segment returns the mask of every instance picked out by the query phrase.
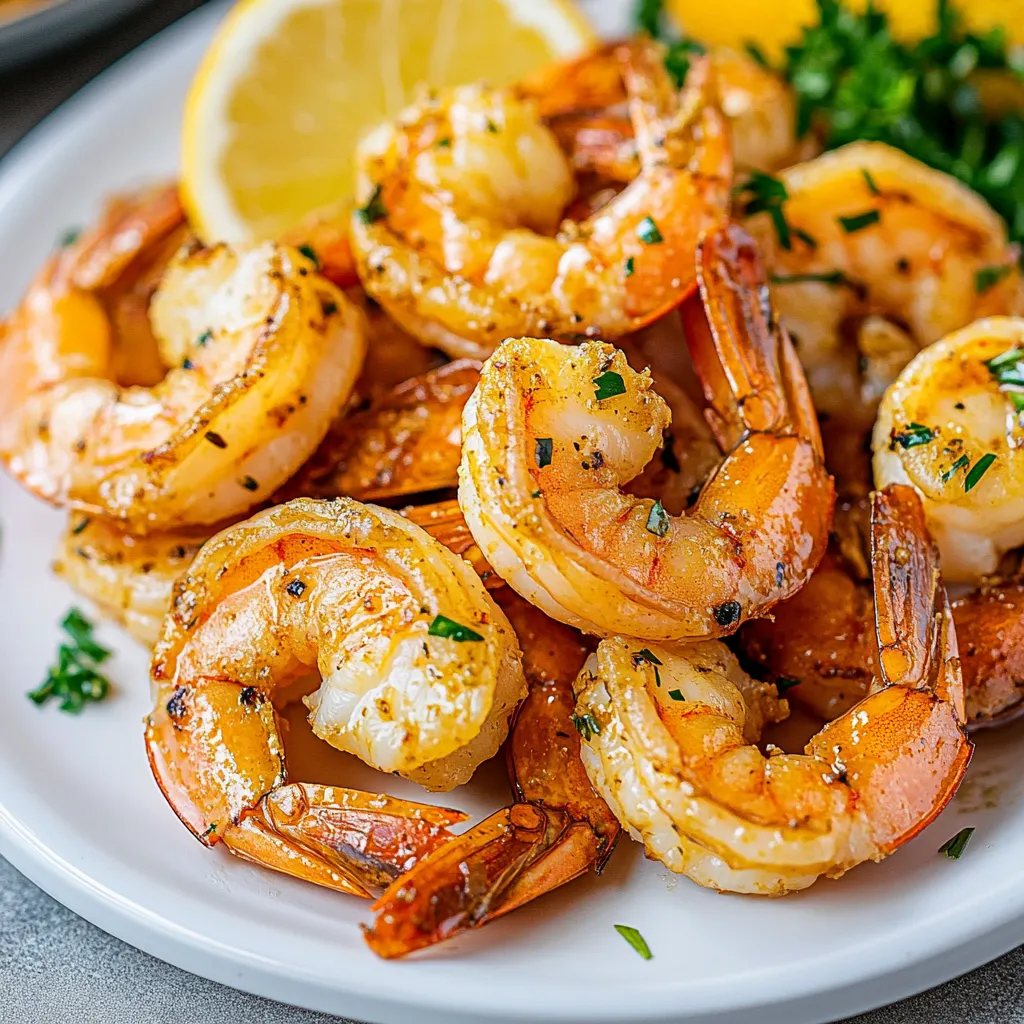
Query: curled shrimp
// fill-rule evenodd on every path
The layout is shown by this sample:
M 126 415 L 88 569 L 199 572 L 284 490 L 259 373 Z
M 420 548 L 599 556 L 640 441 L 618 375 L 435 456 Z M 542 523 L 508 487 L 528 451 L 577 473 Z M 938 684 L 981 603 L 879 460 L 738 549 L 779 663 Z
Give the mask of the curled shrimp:
M 814 735 L 800 755 L 772 749 L 766 758 L 752 742 L 748 716 L 756 706 L 735 677 L 707 662 L 704 647 L 656 647 L 640 651 L 638 642 L 617 637 L 603 641 L 577 681 L 577 714 L 594 722 L 581 752 L 590 777 L 620 819 L 645 846 L 648 855 L 697 882 L 720 890 L 779 895 L 809 886 L 820 876 L 838 877 L 861 862 L 882 859 L 924 829 L 955 794 L 973 749 L 966 737 L 960 664 L 948 601 L 939 577 L 938 554 L 928 537 L 920 502 L 911 488 L 897 486 L 874 495 L 872 511 L 872 558 L 880 675 L 869 696 Z
M 580 735 L 574 727 L 572 683 L 590 651 L 577 632 L 550 619 L 506 589 L 495 595 L 507 612 L 523 649 L 529 692 L 516 715 L 507 750 L 509 773 L 516 802 L 502 809 L 420 861 L 410 872 L 399 877 L 375 904 L 376 920 L 365 932 L 367 942 L 376 953 L 387 958 L 401 957 L 485 924 L 594 868 L 600 872 L 614 848 L 621 828 L 604 801 L 594 793 L 580 759 Z
M 640 172 L 640 163 L 632 125 L 625 108 L 627 98 L 615 53 L 622 44 L 607 44 L 572 60 L 550 66 L 519 84 L 519 92 L 536 100 L 539 112 L 559 140 L 579 174 L 592 173 L 605 182 L 630 182 Z M 813 156 L 815 143 L 811 135 L 799 141 L 796 132 L 796 102 L 794 92 L 780 76 L 739 52 L 717 47 L 707 55 L 714 71 L 722 114 L 727 122 L 735 166 L 770 172 Z
M 150 309 L 164 364 L 174 367 L 153 387 L 121 387 L 112 377 L 118 340 L 95 289 L 141 251 L 152 234 L 162 239 L 168 216 L 161 205 L 145 198 L 50 258 L 5 327 L 0 348 L 0 459 L 25 487 L 49 501 L 107 515 L 136 532 L 216 522 L 239 515 L 271 495 L 312 452 L 355 383 L 366 348 L 362 319 L 336 288 L 312 272 L 310 262 L 294 250 L 268 243 L 242 249 L 187 247 L 169 263 Z
M 1002 554 L 1024 543 L 1024 438 L 1018 390 L 1024 373 L 1024 318 L 996 317 L 983 319 L 953 333 L 919 353 L 884 395 L 873 435 L 873 467 L 878 487 L 894 482 L 911 483 L 922 497 L 930 528 L 942 554 L 944 575 L 952 582 L 977 583 L 998 570 Z
M 526 333 L 620 337 L 679 303 L 694 284 L 692 255 L 701 230 L 722 220 L 728 203 L 731 165 L 725 129 L 716 105 L 709 65 L 697 62 L 682 98 L 671 85 L 656 44 L 639 44 L 619 50 L 643 169 L 624 192 L 584 223 L 565 222 L 553 237 L 574 190 L 572 167 L 531 103 L 508 92 L 467 85 L 441 97 L 429 95 L 364 141 L 359 153 L 359 208 L 353 220 L 352 243 L 365 289 L 409 332 L 455 357 L 483 358 L 507 336 Z
M 511 712 L 526 690 L 513 630 L 470 566 L 398 513 L 349 501 L 325 502 L 301 499 L 263 512 L 209 540 L 179 583 L 150 667 L 156 703 L 145 730 L 150 763 L 162 793 L 188 829 L 209 846 L 222 841 L 231 852 L 315 882 L 364 894 L 369 884 L 360 874 L 359 858 L 345 854 L 355 840 L 346 836 L 348 811 L 357 811 L 372 832 L 375 809 L 386 812 L 386 837 L 398 826 L 407 866 L 447 835 L 440 829 L 463 816 L 331 787 L 289 784 L 271 694 L 319 675 L 321 686 L 304 698 L 314 734 L 377 768 L 409 777 L 432 789 L 450 789 L 468 780 L 479 763 L 493 755 L 506 735 Z M 394 857 L 382 867 L 370 858 L 375 886 Z M 371 842 L 364 833 L 355 850 Z
M 771 313 L 765 282 L 752 239 L 732 225 L 702 240 L 697 261 L 706 321 L 698 306 L 688 314 L 687 342 L 711 405 L 712 424 L 727 456 L 683 516 L 671 517 L 660 503 L 623 493 L 621 485 L 637 476 L 656 451 L 670 422 L 665 403 L 651 388 L 650 374 L 632 371 L 621 352 L 594 341 L 575 348 L 537 339 L 509 339 L 488 361 L 464 413 L 459 499 L 468 524 L 489 563 L 513 588 L 552 617 L 598 635 L 623 634 L 661 640 L 720 636 L 734 631 L 745 618 L 760 615 L 804 585 L 825 549 L 834 498 L 831 480 L 823 466 L 815 416 L 795 354 Z
M 457 471 L 461 455 L 461 416 L 465 404 L 479 380 L 480 363 L 470 360 L 458 360 L 422 375 L 412 377 L 380 395 L 368 408 L 338 419 L 313 457 L 281 492 L 282 500 L 294 496 L 326 497 L 349 496 L 364 500 L 383 500 L 457 486 Z
M 774 299 L 796 345 L 818 410 L 842 421 L 868 430 L 882 392 L 917 350 L 982 316 L 1013 312 L 1019 300 L 1020 276 L 1004 222 L 979 196 L 948 175 L 927 167 L 904 153 L 881 143 L 859 141 L 780 172 L 779 177 L 789 195 L 782 207 L 789 229 L 781 238 L 768 214 L 760 213 L 748 219 L 747 226 L 756 237 L 772 272 Z M 986 274 L 994 274 L 994 282 L 988 287 Z

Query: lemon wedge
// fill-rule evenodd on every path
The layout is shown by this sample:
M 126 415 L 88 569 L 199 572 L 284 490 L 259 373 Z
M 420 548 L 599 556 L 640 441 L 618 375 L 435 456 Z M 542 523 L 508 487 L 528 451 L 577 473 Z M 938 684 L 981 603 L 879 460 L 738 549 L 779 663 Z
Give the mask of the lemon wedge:
M 369 129 L 402 109 L 419 83 L 442 87 L 481 79 L 497 85 L 510 83 L 555 59 L 573 57 L 595 43 L 594 32 L 569 0 L 241 0 L 223 23 L 192 82 L 183 123 L 182 192 L 191 221 L 203 240 L 236 242 L 277 236 L 313 210 L 338 204 L 354 192 L 353 152 L 358 139 Z

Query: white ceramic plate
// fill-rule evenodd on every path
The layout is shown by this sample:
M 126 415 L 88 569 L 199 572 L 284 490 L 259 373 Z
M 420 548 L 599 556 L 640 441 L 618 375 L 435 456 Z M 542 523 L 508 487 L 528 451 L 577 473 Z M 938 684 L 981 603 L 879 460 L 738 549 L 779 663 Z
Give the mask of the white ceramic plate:
M 58 622 L 75 598 L 48 570 L 62 518 L 0 477 L 0 853 L 71 909 L 132 944 L 195 973 L 275 999 L 388 1024 L 454 1024 L 471 1021 L 699 1021 L 803 1024 L 833 1019 L 899 998 L 972 968 L 1024 940 L 1024 810 L 1021 806 L 1020 728 L 985 736 L 962 793 L 933 827 L 890 859 L 780 901 L 714 895 L 642 859 L 635 844 L 623 841 L 604 877 L 583 879 L 482 930 L 408 963 L 384 963 L 368 953 L 356 925 L 368 917 L 368 905 L 273 874 L 197 844 L 175 820 L 151 780 L 143 750 L 141 720 L 148 707 L 145 652 L 108 627 L 99 636 L 117 651 L 110 670 L 118 689 L 111 699 L 76 718 L 30 704 L 23 693 L 41 680 L 58 642 Z M 93 217 L 104 193 L 175 171 L 179 109 L 192 71 L 223 7 L 194 14 L 113 70 L 46 122 L 0 169 L 0 311 L 11 306 L 60 233 Z M 488 766 L 483 779 L 448 799 L 479 814 L 506 801 L 500 770 Z M 332 767 L 350 784 L 421 798 L 422 793 L 337 755 Z M 966 824 L 978 827 L 972 846 L 958 863 L 937 855 L 939 845 Z M 656 957 L 641 961 L 613 930 L 615 922 L 639 927 Z

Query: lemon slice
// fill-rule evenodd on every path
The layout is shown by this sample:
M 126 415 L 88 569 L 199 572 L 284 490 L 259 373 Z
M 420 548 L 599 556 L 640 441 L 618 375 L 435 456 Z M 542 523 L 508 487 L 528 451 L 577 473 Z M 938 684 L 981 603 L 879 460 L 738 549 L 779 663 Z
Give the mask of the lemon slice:
M 204 240 L 242 241 L 277 236 L 315 208 L 336 205 L 354 192 L 354 147 L 362 134 L 402 108 L 419 82 L 442 87 L 481 79 L 497 85 L 510 83 L 553 60 L 577 55 L 595 42 L 594 33 L 569 0 L 242 0 L 223 23 L 191 86 L 184 117 L 182 183 L 184 199 L 191 221 Z
M 730 4 L 728 17 L 723 17 L 721 9 L 705 0 L 666 0 L 666 6 L 673 18 L 689 34 L 707 44 L 741 49 L 746 42 L 754 41 L 771 60 L 780 60 L 785 45 L 799 38 L 801 27 L 818 23 L 818 15 L 815 0 L 773 0 L 772 4 L 759 0 L 735 0 Z M 1004 25 L 1011 42 L 1024 43 L 1024 0 L 954 0 L 955 7 L 961 13 L 965 27 L 981 33 L 995 25 Z M 936 28 L 936 0 L 876 0 L 875 6 L 888 12 L 894 36 L 902 39 L 918 39 Z M 864 10 L 867 0 L 850 0 L 856 10 Z

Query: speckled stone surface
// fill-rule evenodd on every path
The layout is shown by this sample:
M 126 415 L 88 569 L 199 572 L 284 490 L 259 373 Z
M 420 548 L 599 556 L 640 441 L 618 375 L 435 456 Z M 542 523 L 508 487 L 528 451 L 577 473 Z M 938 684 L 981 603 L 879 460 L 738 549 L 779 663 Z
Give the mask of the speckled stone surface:
M 296 1009 L 238 992 L 168 966 L 106 934 L 56 903 L 0 858 L 0 1024 L 127 1024 L 134 1021 L 150 1024 L 237 1024 L 325 1024 L 340 1018 Z M 850 1019 L 846 1024 L 1024 1024 L 1024 947 L 977 971 L 905 1002 Z M 764 1024 L 789 1024 L 766 1016 Z
M 211 1022 L 234 1024 L 320 1024 L 341 1019 L 297 1009 L 235 991 L 168 966 L 106 934 L 56 903 L 0 858 L 0 1024 L 205 1024 Z M 154 0 L 149 7 L 104 37 L 8 78 L 0 72 L 0 157 L 41 117 L 128 49 L 199 4 L 197 0 Z M 1024 1024 L 1024 947 L 975 972 L 907 1001 L 849 1020 L 846 1024 Z M 601 0 L 587 0 L 587 9 L 600 15 Z M 764 1024 L 790 1024 L 766 1016 Z

